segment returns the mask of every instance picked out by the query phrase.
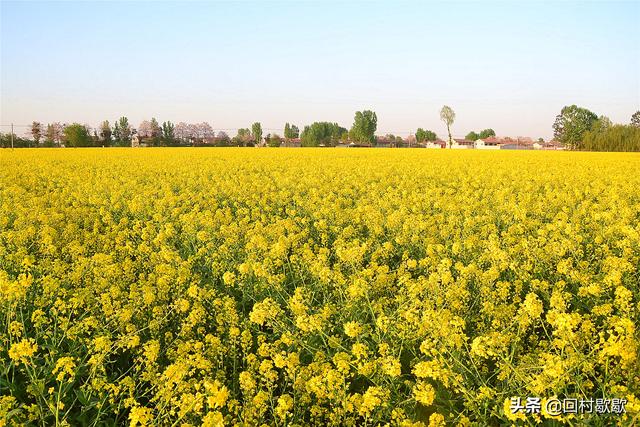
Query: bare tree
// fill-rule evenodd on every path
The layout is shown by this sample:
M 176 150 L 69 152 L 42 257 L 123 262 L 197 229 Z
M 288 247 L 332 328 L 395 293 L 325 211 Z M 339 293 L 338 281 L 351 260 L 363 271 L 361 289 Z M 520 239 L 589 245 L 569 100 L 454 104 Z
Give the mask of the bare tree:
M 63 140 L 64 133 L 64 127 L 60 122 L 55 122 L 47 125 L 47 129 L 46 138 L 50 143 L 54 143 L 59 146 Z
M 33 121 L 31 128 L 31 134 L 36 146 L 39 144 L 42 134 L 42 127 L 40 122 Z

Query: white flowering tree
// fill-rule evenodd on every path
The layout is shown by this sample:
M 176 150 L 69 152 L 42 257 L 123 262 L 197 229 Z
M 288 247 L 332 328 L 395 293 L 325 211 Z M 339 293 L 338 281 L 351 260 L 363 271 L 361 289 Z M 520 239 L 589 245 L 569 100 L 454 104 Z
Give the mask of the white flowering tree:
M 137 133 L 140 139 L 146 138 L 150 138 L 152 135 L 152 131 L 151 122 L 147 120 L 143 120 L 140 124 L 137 130 Z

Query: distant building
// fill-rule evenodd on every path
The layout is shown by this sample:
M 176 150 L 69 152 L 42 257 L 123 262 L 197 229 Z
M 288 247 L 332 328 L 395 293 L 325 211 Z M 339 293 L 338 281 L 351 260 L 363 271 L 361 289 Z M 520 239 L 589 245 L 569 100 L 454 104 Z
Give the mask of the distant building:
M 528 144 L 523 142 L 517 141 L 513 142 L 512 140 L 512 142 L 508 142 L 500 145 L 500 149 L 505 150 L 530 150 L 534 149 L 533 144 L 533 143 Z
M 391 148 L 396 146 L 396 141 L 385 137 L 376 137 L 376 142 L 375 146 L 381 148 Z
M 289 138 L 291 139 L 286 139 L 282 142 L 281 147 L 286 147 L 297 148 L 301 147 L 301 139 L 299 138 Z
M 442 149 L 447 147 L 447 143 L 441 139 L 437 139 L 433 141 L 427 141 L 425 145 L 425 148 L 434 149 Z
M 474 141 L 463 139 L 454 138 L 452 142 L 451 147 L 453 149 L 470 149 L 474 148 Z
M 495 137 L 489 137 L 487 138 L 479 139 L 474 142 L 474 147 L 477 149 L 491 149 L 495 150 L 500 149 L 501 140 Z
M 540 149 L 545 150 L 564 150 L 565 148 L 563 144 L 558 141 L 554 140 L 550 140 L 550 141 L 539 143 L 538 144 L 542 146 Z

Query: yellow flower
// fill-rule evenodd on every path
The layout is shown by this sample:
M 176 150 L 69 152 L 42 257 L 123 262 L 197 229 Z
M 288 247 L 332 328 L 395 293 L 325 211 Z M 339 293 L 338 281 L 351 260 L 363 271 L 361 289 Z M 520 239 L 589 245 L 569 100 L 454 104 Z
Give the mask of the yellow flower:
M 19 342 L 12 345 L 8 353 L 10 359 L 16 362 L 16 364 L 20 364 L 21 362 L 26 364 L 28 359 L 30 359 L 37 352 L 38 346 L 33 339 L 24 339 Z
M 277 303 L 271 298 L 265 298 L 263 301 L 255 304 L 250 314 L 249 315 L 249 319 L 254 323 L 260 325 L 264 325 L 268 320 L 273 319 L 281 312 L 281 310 Z
M 136 406 L 131 408 L 129 416 L 130 427 L 135 427 L 139 425 L 142 427 L 149 425 L 153 419 L 152 413 L 151 409 L 141 406 Z
M 383 358 L 381 362 L 381 367 L 383 372 L 387 375 L 392 377 L 396 377 L 400 376 L 401 372 L 401 365 L 399 360 L 395 357 L 391 356 L 386 356 L 388 357 Z
M 53 375 L 58 374 L 56 380 L 61 382 L 63 381 L 66 374 L 69 378 L 70 383 L 73 379 L 75 374 L 75 370 L 76 366 L 74 358 L 70 357 L 62 357 L 57 360 L 55 368 L 52 370 Z
M 429 418 L 429 422 L 428 427 L 445 427 L 446 425 L 444 416 L 436 412 L 436 413 L 431 414 Z
M 289 412 L 293 407 L 294 403 L 293 398 L 289 395 L 283 395 L 278 398 L 278 402 L 276 407 L 275 412 L 278 417 L 282 419 L 286 418 Z
M 358 322 L 354 321 L 351 321 L 344 324 L 344 330 L 346 335 L 352 338 L 356 337 L 362 333 L 362 327 Z
M 426 382 L 422 381 L 418 381 L 414 386 L 412 390 L 413 395 L 416 400 L 423 405 L 428 406 L 432 404 L 435 398 L 435 390 L 432 385 Z
M 359 409 L 360 415 L 365 416 L 370 416 L 375 409 L 380 406 L 386 406 L 383 399 L 385 398 L 387 393 L 380 387 L 373 386 L 368 388 L 366 392 L 362 396 L 362 403 Z

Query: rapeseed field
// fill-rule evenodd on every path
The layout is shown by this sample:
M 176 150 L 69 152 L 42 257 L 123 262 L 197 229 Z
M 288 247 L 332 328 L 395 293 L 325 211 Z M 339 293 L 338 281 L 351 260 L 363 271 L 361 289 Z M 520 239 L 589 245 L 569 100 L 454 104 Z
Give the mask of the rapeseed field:
M 633 425 L 639 422 L 640 399 L 639 326 L 640 238 L 640 158 L 637 154 L 366 149 L 50 149 L 0 150 L 0 425 L 271 426 L 347 425 L 463 426 L 563 424 L 572 425 Z M 511 412 L 512 397 L 551 399 L 625 398 L 626 414 L 610 415 Z

